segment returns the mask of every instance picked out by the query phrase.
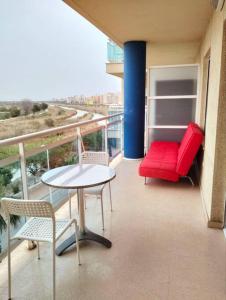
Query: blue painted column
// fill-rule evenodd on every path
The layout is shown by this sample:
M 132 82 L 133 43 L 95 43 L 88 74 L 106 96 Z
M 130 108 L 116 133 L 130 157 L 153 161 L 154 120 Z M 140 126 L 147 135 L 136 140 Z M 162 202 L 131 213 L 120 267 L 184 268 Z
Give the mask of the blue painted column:
M 131 159 L 138 159 L 144 157 L 144 134 L 145 112 L 145 81 L 146 59 L 146 42 L 140 41 L 129 41 L 124 44 L 124 157 Z

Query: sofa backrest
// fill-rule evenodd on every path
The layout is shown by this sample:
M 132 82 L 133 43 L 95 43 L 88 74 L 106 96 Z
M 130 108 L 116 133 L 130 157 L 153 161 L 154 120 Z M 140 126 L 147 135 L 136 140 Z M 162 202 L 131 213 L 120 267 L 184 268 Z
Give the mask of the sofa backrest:
M 194 123 L 190 123 L 188 126 L 186 131 L 181 142 L 178 153 L 178 158 L 176 171 L 179 175 L 184 176 L 186 176 L 198 151 L 201 144 L 203 140 L 203 135 L 202 131 L 198 125 Z

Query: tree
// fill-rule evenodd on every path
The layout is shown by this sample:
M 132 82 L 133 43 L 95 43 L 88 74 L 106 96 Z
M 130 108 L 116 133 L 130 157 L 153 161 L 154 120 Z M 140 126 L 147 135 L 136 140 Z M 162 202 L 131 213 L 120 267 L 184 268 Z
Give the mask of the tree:
M 33 114 L 35 114 L 35 113 L 40 111 L 41 109 L 39 104 L 34 104 L 32 108 L 32 109 Z
M 44 103 L 41 103 L 40 106 L 41 110 L 46 110 L 48 108 L 48 104 Z
M 7 185 L 11 183 L 11 180 L 13 176 L 11 170 L 8 168 L 0 168 L 0 198 L 1 198 L 5 195 L 6 191 L 6 189 Z M 6 228 L 6 224 L 4 219 L 3 218 L 1 214 L 1 205 L 0 207 L 0 232 L 2 232 L 2 230 Z M 14 225 L 16 225 L 19 220 L 19 217 L 17 216 L 11 216 L 11 223 Z M 1 246 L 0 248 L 0 253 L 1 251 Z M 1 199 L 0 202 L 1 204 Z
M 61 166 L 66 165 L 72 164 L 76 162 L 76 151 L 75 151 L 73 143 L 68 143 L 57 147 L 50 150 L 50 167 L 53 168 Z
M 83 142 L 85 146 L 86 150 L 99 151 L 103 150 L 102 149 L 103 143 L 102 132 L 100 131 L 99 131 L 92 133 L 88 134 L 83 137 Z
M 13 177 L 11 170 L 8 168 L 0 168 L 0 185 L 6 187 L 11 181 L 11 180 Z
M 32 111 L 32 109 L 33 105 L 31 100 L 25 99 L 21 101 L 21 108 L 24 115 L 27 115 L 31 113 Z
M 47 169 L 47 159 L 45 151 L 34 156 L 27 159 L 27 169 L 30 174 L 35 177 L 39 175 L 45 170 Z
M 54 127 L 54 120 L 51 118 L 47 118 L 49 119 L 45 119 L 45 124 L 49 127 Z
M 10 113 L 11 117 L 16 117 L 20 116 L 21 112 L 20 109 L 15 106 L 14 106 L 10 108 Z

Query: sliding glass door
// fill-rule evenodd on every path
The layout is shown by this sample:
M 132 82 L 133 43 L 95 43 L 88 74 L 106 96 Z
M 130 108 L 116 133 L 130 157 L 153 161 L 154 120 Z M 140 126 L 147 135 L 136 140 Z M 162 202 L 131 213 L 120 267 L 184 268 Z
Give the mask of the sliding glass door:
M 149 148 L 150 143 L 155 140 L 180 141 L 183 135 L 188 123 L 195 120 L 197 93 L 198 65 L 184 65 L 182 66 L 169 66 L 153 67 L 149 69 L 148 78 L 147 116 L 146 137 L 146 144 Z

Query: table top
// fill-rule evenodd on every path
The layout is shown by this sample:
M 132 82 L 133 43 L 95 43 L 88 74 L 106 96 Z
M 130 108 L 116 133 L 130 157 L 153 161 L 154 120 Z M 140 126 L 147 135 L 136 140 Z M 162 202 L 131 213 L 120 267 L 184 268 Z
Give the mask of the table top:
M 75 165 L 71 165 L 55 168 L 48 171 L 42 175 L 41 180 L 43 183 L 49 186 L 59 188 L 69 188 L 67 189 L 85 188 L 90 187 L 106 183 L 113 179 L 116 175 L 115 170 L 110 167 L 102 165 L 88 164 L 83 164 L 81 165 L 77 164 Z

